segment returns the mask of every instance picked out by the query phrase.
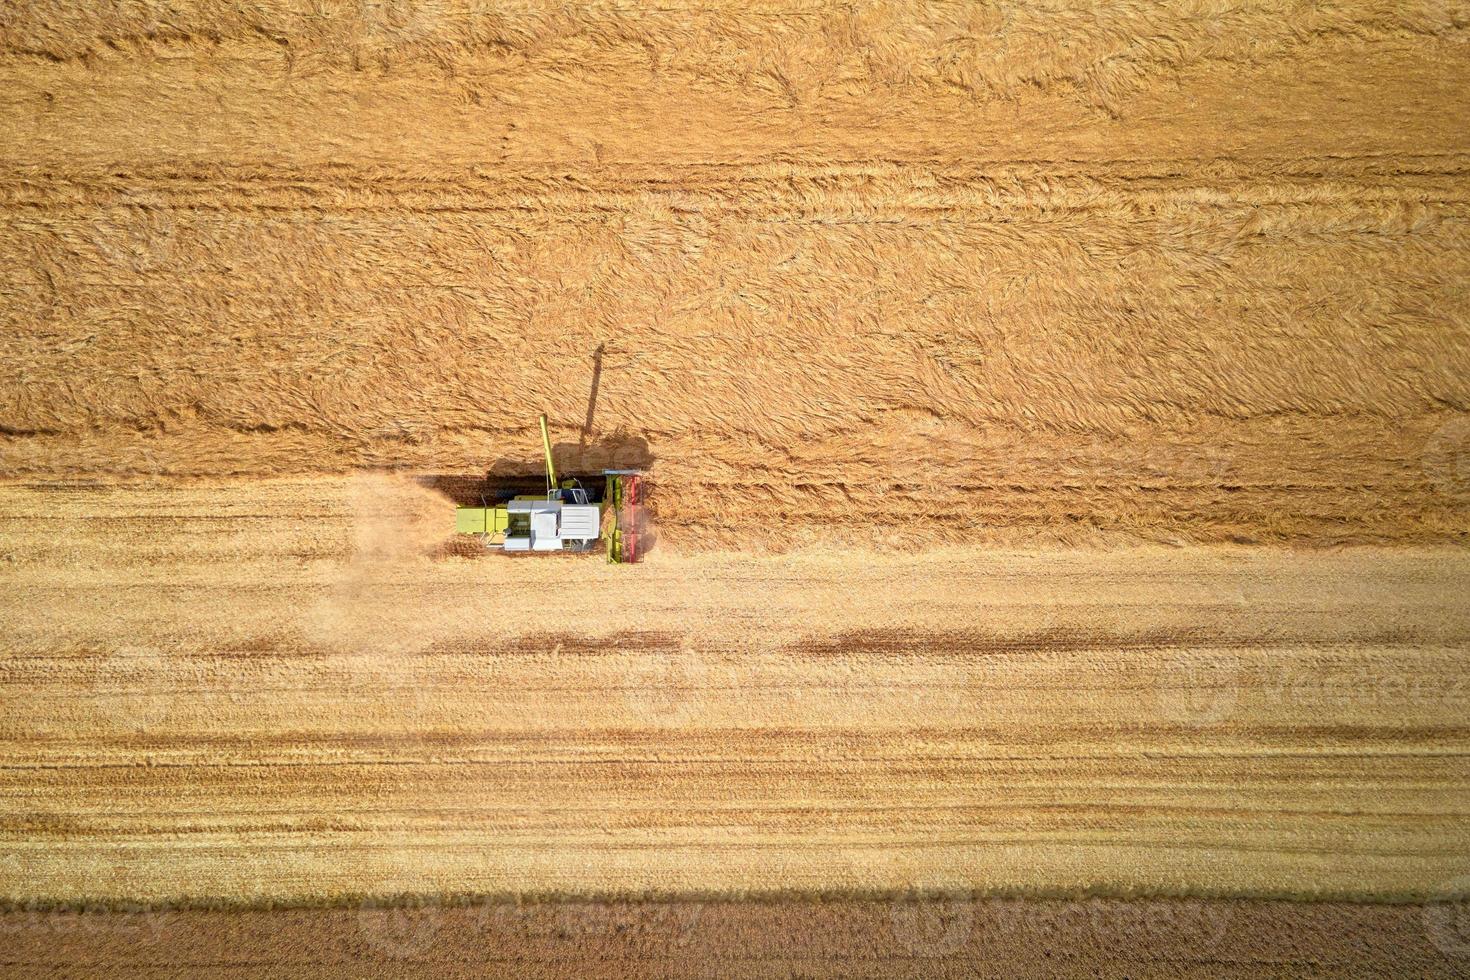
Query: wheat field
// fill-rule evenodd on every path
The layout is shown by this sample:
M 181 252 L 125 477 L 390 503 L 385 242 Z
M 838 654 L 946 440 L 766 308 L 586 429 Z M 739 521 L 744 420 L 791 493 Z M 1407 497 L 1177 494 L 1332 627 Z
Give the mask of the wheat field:
M 962 974 L 1000 954 L 969 941 L 873 948 L 810 962 L 735 949 L 753 934 L 854 936 L 904 902 L 1089 901 L 1223 902 L 1257 924 L 1200 960 L 1122 928 L 1067 970 L 1350 973 L 1367 935 L 1429 937 L 1413 973 L 1459 973 L 1470 941 L 1431 924 L 1466 896 L 1470 478 L 1470 5 L 1432 0 L 630 3 L 475 0 L 16 0 L 0 12 L 0 930 L 13 940 L 0 972 L 99 967 L 50 957 L 57 923 L 88 908 L 214 909 L 198 962 L 140 949 L 134 972 L 346 973 L 365 965 L 229 960 L 231 922 L 291 905 L 301 938 L 405 896 L 456 917 L 469 901 L 593 902 L 727 903 L 718 936 L 659 960 L 646 944 L 672 936 L 659 906 L 634 906 L 621 960 L 580 972 L 697 972 L 716 948 L 728 973 Z M 563 472 L 645 468 L 657 538 L 645 566 L 501 560 L 449 539 L 454 501 L 539 470 L 538 413 L 547 412 Z M 375 950 L 445 974 L 456 945 Z M 499 963 L 578 973 L 532 942 Z M 1268 949 L 1246 935 L 1326 937 Z M 1363 969 L 1393 972 L 1381 945 Z
M 656 462 L 661 517 L 688 547 L 772 547 L 839 540 L 854 545 L 1109 540 L 1426 542 L 1465 534 L 1464 496 L 1440 492 L 1470 440 L 1466 291 L 1467 55 L 1463 4 L 916 5 L 553 6 L 386 0 L 381 4 L 16 5 L 3 27 L 0 179 L 5 467 L 12 475 L 255 475 L 387 466 L 455 472 L 535 471 L 534 417 L 547 410 L 571 466 Z
M 653 554 L 644 566 L 436 555 L 451 505 L 405 478 L 357 476 L 155 488 L 11 489 L 0 500 L 12 586 L 0 603 L 9 627 L 3 761 L 14 857 L 2 885 L 21 899 L 326 902 L 387 892 L 478 895 L 881 894 L 938 884 L 984 895 L 1112 894 L 1425 899 L 1453 897 L 1465 847 L 1466 667 L 1470 652 L 1470 563 L 1461 551 L 1364 549 L 1304 554 L 1257 548 L 927 552 L 903 556 L 812 550 L 785 557 Z

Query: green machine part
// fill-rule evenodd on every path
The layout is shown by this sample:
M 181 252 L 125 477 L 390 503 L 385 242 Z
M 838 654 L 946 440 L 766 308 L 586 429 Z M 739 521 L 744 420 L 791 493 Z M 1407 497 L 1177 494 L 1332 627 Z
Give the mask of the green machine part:
M 605 534 L 606 552 L 609 563 L 617 564 L 622 562 L 622 537 L 619 525 L 624 501 L 623 496 L 623 486 L 620 476 L 609 474 L 606 478 L 604 494 L 604 508 L 612 513 L 612 519 Z
M 641 521 L 639 517 L 642 503 L 641 475 L 633 471 L 606 471 L 606 482 L 604 496 L 604 509 L 612 513 L 612 520 L 603 524 L 606 529 L 604 536 L 608 562 L 616 564 L 641 561 Z
M 541 413 L 539 420 L 540 430 L 543 442 L 548 491 L 548 496 L 557 486 L 551 446 L 549 435 L 547 414 Z
M 462 507 L 456 509 L 455 533 L 492 536 L 503 535 L 509 526 L 509 513 L 505 507 Z

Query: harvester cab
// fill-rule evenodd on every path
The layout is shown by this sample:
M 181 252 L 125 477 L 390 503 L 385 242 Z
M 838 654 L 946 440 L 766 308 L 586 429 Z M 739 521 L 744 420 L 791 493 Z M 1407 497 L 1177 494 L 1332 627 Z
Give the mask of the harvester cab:
M 586 486 L 578 477 L 558 480 L 552 454 L 546 415 L 540 417 L 546 473 L 546 493 L 519 495 L 477 507 L 461 507 L 456 510 L 456 533 L 477 536 L 488 549 L 514 553 L 588 553 L 603 549 L 612 564 L 641 561 L 644 543 L 643 474 L 636 470 L 602 470 L 600 486 Z

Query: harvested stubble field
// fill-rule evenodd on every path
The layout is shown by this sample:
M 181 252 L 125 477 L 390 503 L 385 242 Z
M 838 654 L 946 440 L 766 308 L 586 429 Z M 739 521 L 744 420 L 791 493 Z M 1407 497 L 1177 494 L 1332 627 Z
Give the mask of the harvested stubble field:
M 988 945 L 995 895 L 1046 896 L 1172 896 L 1164 939 L 1086 912 L 1059 970 L 1390 971 L 1394 955 L 1363 937 L 1417 935 L 1412 971 L 1454 973 L 1470 948 L 1454 905 L 1409 909 L 1264 900 L 1411 901 L 1463 898 L 1470 864 L 1470 598 L 1470 11 L 1458 3 L 710 4 L 163 2 L 11 4 L 0 12 L 0 609 L 0 895 L 14 940 L 0 970 L 87 968 L 86 953 L 50 939 L 86 902 L 148 902 L 174 916 L 135 951 L 132 972 L 356 970 L 375 956 L 446 973 L 462 948 L 372 918 L 391 895 L 416 895 L 463 937 L 461 901 L 661 896 L 600 936 L 622 971 L 939 973 L 1026 959 Z M 652 473 L 658 544 L 643 567 L 471 556 L 445 542 L 455 488 L 536 471 L 535 414 L 549 411 L 564 470 L 639 464 Z M 566 949 L 476 926 L 504 969 L 576 972 Z M 271 962 L 261 915 L 309 949 L 355 922 L 349 947 Z M 1233 931 L 1176 929 L 1200 908 L 1230 910 Z M 135 921 L 92 907 L 92 926 L 116 945 Z M 680 909 L 710 907 L 704 931 L 667 928 Z M 789 950 L 825 934 L 812 960 Z

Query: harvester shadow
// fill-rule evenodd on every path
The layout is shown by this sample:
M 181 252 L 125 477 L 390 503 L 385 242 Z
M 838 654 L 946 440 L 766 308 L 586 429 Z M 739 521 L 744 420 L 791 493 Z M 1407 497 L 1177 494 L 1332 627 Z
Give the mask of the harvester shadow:
M 517 495 L 543 495 L 547 488 L 542 455 L 523 455 L 496 458 L 483 476 L 459 474 L 428 474 L 415 477 L 415 482 L 442 495 L 462 507 L 482 506 Z M 560 442 L 551 447 L 559 481 L 574 476 L 590 489 L 601 491 L 603 469 L 650 470 L 655 458 L 645 438 L 614 433 L 589 442 Z M 473 537 L 453 535 L 434 550 L 436 556 L 478 556 L 488 553 Z M 645 514 L 640 536 L 644 553 L 656 546 L 656 536 L 648 525 Z M 643 484 L 645 512 L 653 508 L 652 484 L 645 478 Z

